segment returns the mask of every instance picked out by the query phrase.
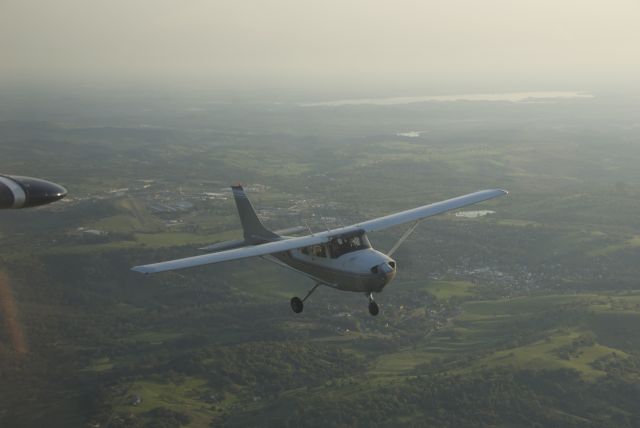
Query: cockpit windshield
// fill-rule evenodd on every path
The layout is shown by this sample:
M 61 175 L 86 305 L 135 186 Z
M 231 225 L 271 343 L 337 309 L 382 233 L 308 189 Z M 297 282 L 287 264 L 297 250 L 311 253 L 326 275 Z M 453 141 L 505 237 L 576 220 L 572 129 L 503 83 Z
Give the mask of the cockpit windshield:
M 330 251 L 331 258 L 337 258 L 346 253 L 363 249 L 370 248 L 371 246 L 365 234 L 362 232 L 355 235 L 335 237 L 328 244 Z
M 301 253 L 307 256 L 327 258 L 325 257 L 337 258 L 347 253 L 372 247 L 364 232 L 359 232 L 354 234 L 334 237 L 327 244 L 320 244 L 302 248 L 300 249 Z

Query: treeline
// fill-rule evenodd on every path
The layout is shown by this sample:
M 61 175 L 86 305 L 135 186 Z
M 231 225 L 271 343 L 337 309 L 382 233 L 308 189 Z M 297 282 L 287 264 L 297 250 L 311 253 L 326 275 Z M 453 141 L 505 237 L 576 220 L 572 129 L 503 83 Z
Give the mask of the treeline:
M 362 387 L 355 393 L 340 389 L 314 391 L 313 395 L 292 397 L 275 401 L 257 412 L 248 415 L 229 417 L 225 422 L 229 426 L 276 427 L 346 426 L 353 427 L 388 427 L 397 426 L 420 427 L 479 427 L 502 426 L 535 427 L 585 427 L 612 428 L 637 427 L 640 423 L 640 409 L 637 405 L 637 386 L 624 378 L 610 375 L 594 383 L 584 381 L 576 370 L 518 370 L 500 369 L 469 375 L 435 375 L 410 378 L 394 386 L 371 390 Z

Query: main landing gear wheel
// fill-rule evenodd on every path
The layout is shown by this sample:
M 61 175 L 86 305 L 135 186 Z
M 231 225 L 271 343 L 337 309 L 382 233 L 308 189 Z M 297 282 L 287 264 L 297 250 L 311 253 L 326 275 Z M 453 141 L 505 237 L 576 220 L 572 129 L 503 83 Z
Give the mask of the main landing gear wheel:
M 375 301 L 371 301 L 368 308 L 371 315 L 373 316 L 377 316 L 379 312 L 379 308 L 376 302 Z
M 303 310 L 304 306 L 303 302 L 300 298 L 296 297 L 293 297 L 290 302 L 291 303 L 291 307 L 294 313 L 301 313 Z
M 303 311 L 304 303 L 303 303 L 321 284 L 322 283 L 317 283 L 307 294 L 303 299 L 301 299 L 297 297 L 293 297 L 290 302 L 291 303 L 291 307 L 294 313 L 300 313 Z

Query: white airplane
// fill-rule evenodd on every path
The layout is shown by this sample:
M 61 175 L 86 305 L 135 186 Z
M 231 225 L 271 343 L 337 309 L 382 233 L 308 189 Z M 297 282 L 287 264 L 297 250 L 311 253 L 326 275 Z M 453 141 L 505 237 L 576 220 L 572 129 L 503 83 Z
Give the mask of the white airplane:
M 508 191 L 500 189 L 483 190 L 466 195 L 348 226 L 300 237 L 283 236 L 288 233 L 296 233 L 306 229 L 299 227 L 273 232 L 263 227 L 241 185 L 234 185 L 232 189 L 244 233 L 244 239 L 217 243 L 201 249 L 213 252 L 202 255 L 134 267 L 133 271 L 149 274 L 259 256 L 307 276 L 317 283 L 303 299 L 296 297 L 291 298 L 291 308 L 296 313 L 302 312 L 305 301 L 321 284 L 339 290 L 365 293 L 369 300 L 369 313 L 374 316 L 378 314 L 379 308 L 373 298 L 373 293 L 378 293 L 395 277 L 397 269 L 396 262 L 390 257 L 415 229 L 420 221 L 428 217 L 501 196 L 506 195 Z M 413 223 L 387 254 L 374 250 L 365 234 L 405 223 Z

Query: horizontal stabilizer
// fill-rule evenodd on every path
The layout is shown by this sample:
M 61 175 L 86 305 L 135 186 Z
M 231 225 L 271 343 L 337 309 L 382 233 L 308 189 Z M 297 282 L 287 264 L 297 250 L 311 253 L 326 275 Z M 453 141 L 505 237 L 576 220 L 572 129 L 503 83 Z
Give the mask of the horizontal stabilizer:
M 308 228 L 303 226 L 293 226 L 295 227 L 285 228 L 287 229 L 278 230 L 274 232 L 278 235 L 284 235 L 295 234 L 305 232 L 309 232 Z
M 247 246 L 255 245 L 257 243 L 248 242 L 242 238 L 237 240 L 233 240 L 216 243 L 208 245 L 198 249 L 205 251 L 214 252 L 227 250 L 234 249 Z M 299 226 L 287 228 L 273 232 L 278 235 L 284 235 L 295 234 L 308 231 L 307 227 Z

